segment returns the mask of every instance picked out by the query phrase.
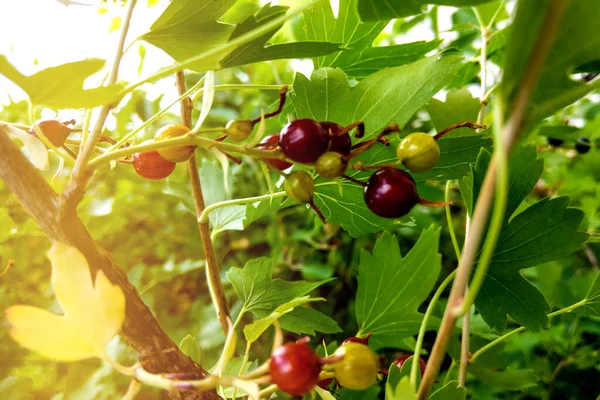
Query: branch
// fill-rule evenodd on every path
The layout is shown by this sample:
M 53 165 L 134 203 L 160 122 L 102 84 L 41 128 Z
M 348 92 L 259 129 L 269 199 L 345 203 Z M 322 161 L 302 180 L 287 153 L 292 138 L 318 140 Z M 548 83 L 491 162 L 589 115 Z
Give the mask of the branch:
M 116 265 L 108 252 L 100 247 L 93 239 L 74 210 L 67 212 L 61 212 L 60 196 L 53 190 L 8 136 L 4 127 L 0 125 L 0 177 L 6 185 L 49 238 L 54 241 L 59 241 L 77 248 L 86 257 L 93 275 L 101 269 L 110 281 L 122 289 L 126 297 L 126 315 L 121 335 L 138 353 L 140 361 L 144 369 L 158 373 L 167 372 L 193 371 L 202 375 L 208 374 L 201 367 L 180 351 L 178 347 L 168 336 L 160 326 L 153 314 L 143 302 L 134 286 L 130 283 L 125 272 Z M 219 399 L 215 392 L 208 392 L 193 399 L 211 400 Z
M 226 335 L 228 331 L 228 326 L 229 312 L 224 291 L 220 277 L 219 267 L 210 235 L 209 222 L 198 222 L 198 226 L 206 261 L 206 273 L 211 296 L 214 305 L 216 309 L 217 316 Z M 206 207 L 202 191 L 198 169 L 196 154 L 194 153 L 188 162 L 188 171 L 190 178 L 194 200 L 196 215 L 198 219 L 201 217 Z M 192 104 L 190 99 L 187 97 L 180 102 L 180 108 L 182 123 L 191 129 L 192 127 Z M 176 79 L 177 87 L 180 95 L 186 92 L 185 76 L 183 72 L 176 72 Z
M 463 252 L 441 325 L 429 359 L 428 366 L 423 377 L 418 393 L 418 400 L 424 400 L 428 397 L 444 357 L 451 336 L 458 317 L 454 310 L 462 305 L 465 291 L 469 277 L 477 255 L 494 198 L 497 174 L 497 160 L 495 156 L 490 162 L 479 197 L 476 204 L 471 228 L 467 236 Z M 538 36 L 533 48 L 525 70 L 526 72 L 521 83 L 509 120 L 502 130 L 502 146 L 505 157 L 516 142 L 522 131 L 525 110 L 545 61 L 546 57 L 551 46 L 563 11 L 567 4 L 567 0 L 554 0 L 548 5 L 545 18 L 538 32 Z

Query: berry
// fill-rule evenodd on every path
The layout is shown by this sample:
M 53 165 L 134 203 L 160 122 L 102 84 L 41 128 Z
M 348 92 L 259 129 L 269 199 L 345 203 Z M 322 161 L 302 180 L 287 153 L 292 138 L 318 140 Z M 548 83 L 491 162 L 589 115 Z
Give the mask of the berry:
M 147 152 L 137 153 L 132 156 L 134 170 L 141 176 L 148 179 L 155 180 L 166 178 L 168 176 L 174 171 L 176 165 L 175 163 L 162 158 L 157 151 L 151 151 Z
M 564 142 L 562 139 L 552 138 L 547 138 L 547 143 L 552 146 L 554 147 L 558 147 L 562 146 Z
M 323 128 L 330 139 L 329 151 L 335 152 L 339 153 L 343 155 L 349 155 L 351 152 L 352 145 L 349 133 L 345 133 L 341 135 L 335 135 L 344 128 L 340 125 L 333 122 L 325 121 L 319 123 Z
M 305 343 L 290 343 L 276 349 L 272 354 L 269 367 L 272 380 L 283 391 L 290 394 L 300 396 L 310 391 L 318 382 L 321 369 L 321 364 L 318 356 Z
M 62 146 L 65 142 L 68 136 L 75 130 L 58 121 L 58 120 L 51 119 L 47 120 L 38 121 L 37 124 L 44 135 L 54 146 L 58 147 Z M 29 133 L 36 135 L 36 132 L 33 126 L 30 129 Z
M 385 167 L 377 171 L 370 177 L 364 190 L 364 199 L 366 204 L 371 211 L 377 215 L 386 218 L 398 218 L 407 214 L 420 200 L 417 191 L 415 182 L 409 174 L 402 170 L 389 167 Z
M 289 198 L 295 202 L 307 204 L 311 202 L 314 194 L 314 182 L 311 176 L 307 172 L 300 170 L 291 173 L 284 181 L 284 189 Z
M 353 337 L 349 337 L 342 342 L 341 346 L 343 346 L 349 343 L 360 343 L 366 345 L 368 345 L 369 338 L 371 337 L 371 333 L 369 333 L 363 338 Z
M 195 146 L 175 146 L 157 150 L 158 154 L 167 161 L 176 162 L 185 162 L 194 154 Z M 183 125 L 174 124 L 172 125 L 168 125 L 158 130 L 154 138 L 155 141 L 165 140 L 180 137 L 190 132 L 189 128 Z
M 299 119 L 286 124 L 281 131 L 279 140 L 282 151 L 289 159 L 297 162 L 309 164 L 315 163 L 321 155 L 326 152 L 328 144 L 328 139 L 325 130 L 315 121 L 308 119 Z
M 438 144 L 433 137 L 425 133 L 417 132 L 407 136 L 402 140 L 397 149 L 397 155 L 400 161 L 412 172 L 423 172 L 433 168 L 440 158 L 440 149 Z
M 237 142 L 247 139 L 252 131 L 254 126 L 254 122 L 250 120 L 232 120 L 227 123 L 226 128 L 226 134 L 232 141 Z
M 406 360 L 412 356 L 410 355 L 405 355 L 399 357 L 393 361 L 393 365 L 394 364 L 400 369 L 401 369 Z M 421 375 L 421 377 L 424 373 L 426 367 L 426 363 L 423 359 L 419 358 L 419 364 Z
M 274 150 L 279 144 L 279 134 L 274 134 L 266 136 L 262 139 L 260 143 L 262 148 L 266 150 Z M 279 170 L 283 170 L 287 169 L 292 166 L 292 164 L 280 159 L 267 159 L 263 160 Z
M 322 388 L 324 389 L 328 389 L 330 385 L 333 381 L 333 378 L 329 378 L 325 379 L 318 381 L 317 385 Z
M 338 348 L 333 356 L 341 356 L 344 358 L 339 362 L 334 364 L 335 378 L 339 383 L 343 387 L 354 390 L 363 390 L 375 383 L 380 365 L 378 356 L 365 345 L 357 342 L 352 342 Z
M 347 163 L 344 159 L 342 154 L 334 151 L 328 151 L 319 157 L 316 163 L 315 168 L 316 172 L 320 175 L 326 178 L 336 178 L 344 174 L 347 167 Z
M 590 142 L 589 138 L 585 137 L 579 137 L 575 146 L 576 151 L 580 154 L 584 154 L 590 151 Z

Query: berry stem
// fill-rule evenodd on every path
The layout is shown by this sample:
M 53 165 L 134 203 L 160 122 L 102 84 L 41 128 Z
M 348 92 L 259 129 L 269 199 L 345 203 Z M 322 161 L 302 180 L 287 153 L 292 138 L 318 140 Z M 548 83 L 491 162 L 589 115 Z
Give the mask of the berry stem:
M 434 137 L 435 140 L 438 140 L 448 133 L 455 129 L 462 128 L 466 127 L 475 130 L 480 129 L 484 130 L 488 128 L 484 125 L 480 125 L 480 124 L 467 121 L 463 121 L 463 122 L 456 123 L 451 125 L 443 130 L 437 133 Z
M 228 334 L 230 317 L 223 286 L 220 277 L 220 272 L 210 234 L 209 222 L 199 222 L 198 227 L 205 256 L 206 266 L 206 273 L 210 294 L 219 320 L 226 335 Z M 201 217 L 206 207 L 203 195 L 198 169 L 196 154 L 194 153 L 188 162 L 188 171 L 192 188 L 196 214 L 197 218 Z M 182 96 L 186 93 L 185 82 L 185 76 L 183 72 L 176 72 L 176 78 L 177 88 L 182 98 L 180 104 L 180 109 L 182 124 L 191 129 L 192 124 L 192 112 L 193 106 L 188 96 Z
M 419 204 L 430 207 L 445 207 L 449 205 L 451 205 L 454 203 L 451 201 L 440 201 L 442 202 L 426 200 L 421 198 L 419 200 Z
M 253 197 L 236 199 L 223 201 L 215 203 L 205 207 L 198 220 L 199 223 L 209 223 L 209 216 L 210 212 L 220 208 L 235 205 L 245 204 L 282 197 L 286 196 L 286 192 L 280 192 Z
M 312 200 L 308 203 L 312 209 L 319 218 L 324 225 L 328 224 L 323 214 L 322 213 L 315 204 Z
M 359 180 L 348 175 L 344 174 L 343 173 L 342 177 L 363 187 L 366 187 L 367 185 L 367 183 Z
M 351 154 L 343 158 L 347 161 L 356 157 L 362 153 L 367 150 L 375 144 L 381 141 L 381 138 L 385 135 L 395 132 L 401 132 L 397 124 L 393 123 L 384 128 L 375 138 L 366 141 L 358 144 L 357 148 L 353 150 Z
M 275 111 L 268 113 L 264 115 L 264 119 L 270 118 L 279 115 L 282 111 L 286 101 L 286 97 L 288 90 L 288 86 L 284 86 L 280 89 L 279 94 L 279 103 L 278 107 Z M 253 125 L 255 125 L 261 121 L 261 117 L 258 117 L 253 120 L 252 121 Z
M 333 134 L 332 136 L 341 136 L 347 133 L 351 130 L 355 128 L 356 128 L 356 130 L 355 137 L 359 138 L 363 137 L 365 129 L 364 124 L 365 123 L 361 121 L 357 121 L 350 124 L 344 127 L 340 130 Z

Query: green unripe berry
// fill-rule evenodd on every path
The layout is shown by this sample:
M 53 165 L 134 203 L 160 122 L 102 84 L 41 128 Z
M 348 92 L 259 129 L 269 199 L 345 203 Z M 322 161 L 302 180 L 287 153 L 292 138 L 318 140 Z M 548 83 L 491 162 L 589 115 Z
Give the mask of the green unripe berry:
M 338 348 L 333 356 L 343 356 L 342 360 L 334 365 L 335 378 L 342 387 L 354 390 L 362 390 L 366 389 L 375 383 L 380 366 L 378 355 L 371 350 L 368 346 L 357 342 L 350 342 Z
M 318 159 L 315 166 L 316 172 L 321 176 L 332 179 L 343 175 L 346 170 L 347 163 L 344 159 L 343 155 L 337 152 L 333 151 L 329 151 L 321 155 Z
M 440 149 L 438 144 L 432 136 L 422 132 L 417 132 L 407 136 L 402 140 L 397 149 L 397 155 L 400 161 L 412 172 L 424 172 L 434 167 L 439 160 L 440 156 Z
M 288 197 L 295 202 L 305 204 L 312 201 L 314 193 L 314 183 L 312 178 L 306 171 L 299 170 L 291 173 L 284 181 L 284 189 Z
M 242 141 L 248 138 L 254 127 L 254 123 L 250 120 L 232 120 L 227 123 L 226 128 L 226 133 L 231 140 L 237 142 Z

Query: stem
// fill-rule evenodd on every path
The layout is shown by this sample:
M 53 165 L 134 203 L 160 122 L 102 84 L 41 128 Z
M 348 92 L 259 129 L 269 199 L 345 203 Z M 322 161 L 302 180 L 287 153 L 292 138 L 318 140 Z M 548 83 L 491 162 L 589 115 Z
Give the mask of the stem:
M 451 377 L 452 373 L 456 367 L 456 361 L 453 359 L 450 366 L 449 366 L 448 370 L 444 379 L 443 386 L 445 386 L 449 381 Z
M 209 216 L 210 212 L 220 208 L 229 206 L 242 204 L 253 203 L 259 201 L 282 197 L 286 196 L 286 192 L 276 192 L 278 193 L 269 194 L 253 197 L 236 199 L 223 201 L 215 203 L 205 207 L 198 220 L 199 223 L 209 223 Z
M 123 397 L 122 400 L 134 400 L 141 388 L 141 383 L 135 379 L 130 380 L 130 384 L 126 393 Z
M 94 126 L 87 139 L 82 145 L 79 156 L 75 165 L 71 181 L 69 183 L 70 188 L 69 192 L 74 189 L 73 187 L 85 182 L 84 174 L 86 170 L 88 162 L 94 151 L 96 144 L 102 133 L 102 130 L 110 109 L 115 105 L 112 104 L 101 106 L 99 114 Z M 126 15 L 123 21 L 112 67 L 108 81 L 109 85 L 117 83 L 118 72 L 123 52 L 124 44 L 129 28 L 133 10 L 138 0 L 129 0 Z
M 450 202 L 450 186 L 451 182 L 449 179 L 446 184 L 445 193 L 445 203 L 447 203 L 445 207 L 446 214 L 449 233 L 450 233 L 452 243 L 456 254 L 457 260 L 460 260 L 461 256 L 460 248 L 459 248 L 453 224 L 450 207 L 451 203 Z
M 229 327 L 228 321 L 230 317 L 225 294 L 220 277 L 220 273 L 213 245 L 211 240 L 210 233 L 209 224 L 207 223 L 198 223 L 199 230 L 206 261 L 206 270 L 207 281 L 213 304 L 215 307 L 218 318 L 222 326 L 224 333 L 227 334 Z M 192 188 L 192 192 L 194 199 L 195 208 L 197 219 L 201 216 L 205 208 L 205 202 L 203 196 L 198 169 L 196 154 L 194 153 L 188 162 L 188 171 Z M 190 129 L 192 125 L 192 111 L 193 107 L 189 98 L 186 96 L 181 100 L 180 109 L 182 123 Z M 186 92 L 185 83 L 185 76 L 183 72 L 176 72 L 176 81 L 179 94 L 182 95 Z
M 487 88 L 487 48 L 489 36 L 489 31 L 488 27 L 486 27 L 478 10 L 477 7 L 472 7 L 472 8 L 479 23 L 481 32 L 481 41 L 482 39 L 480 59 L 479 61 L 481 68 L 481 74 L 480 81 L 481 79 L 480 92 L 480 100 L 481 106 L 478 115 L 477 124 L 483 124 L 485 113 L 485 109 L 487 105 L 487 101 L 485 100 Z
M 212 47 L 205 51 L 178 64 L 161 70 L 137 82 L 126 87 L 121 94 L 124 95 L 130 92 L 146 83 L 152 82 L 165 77 L 182 70 L 194 64 L 204 60 L 221 54 L 225 55 L 229 52 L 240 46 L 250 42 L 279 26 L 287 20 L 292 18 L 301 13 L 306 9 L 312 6 L 320 0 L 315 2 L 311 2 L 279 17 L 274 19 L 258 28 L 237 37 L 223 44 Z
M 443 359 L 458 316 L 453 312 L 454 308 L 460 305 L 476 257 L 492 203 L 495 188 L 497 161 L 494 157 L 489 165 L 475 209 L 471 228 L 467 236 L 465 245 L 443 319 L 424 375 L 417 396 L 419 400 L 424 400 L 428 397 Z M 508 123 L 502 130 L 503 148 L 506 153 L 510 150 L 519 137 L 522 131 L 526 107 L 542 69 L 547 55 L 555 36 L 562 12 L 566 5 L 566 0 L 552 0 L 547 9 L 545 18 L 542 24 L 525 69 L 525 74 L 519 88 Z
M 233 90 L 244 90 L 248 89 L 257 90 L 279 90 L 289 85 L 272 85 L 250 84 L 224 84 L 220 85 L 215 85 L 214 88 L 215 91 Z M 193 102 L 195 102 L 199 97 L 203 95 L 205 89 L 201 88 L 191 96 Z
M 464 314 L 463 319 L 463 323 L 461 335 L 461 347 L 459 367 L 458 382 L 459 386 L 465 387 L 469 362 L 470 334 L 470 310 Z M 468 287 L 465 290 L 465 295 L 468 295 L 470 293 Z
M 511 336 L 522 331 L 526 330 L 526 327 L 522 326 L 499 337 L 486 345 L 482 347 L 473 354 L 470 360 L 471 364 L 485 352 L 496 345 L 502 342 Z M 567 313 L 575 309 L 585 305 L 588 301 L 588 299 L 583 299 L 583 300 L 564 308 L 548 314 L 548 318 L 552 318 L 559 315 Z
M 422 347 L 424 336 L 427 330 L 427 323 L 434 309 L 434 307 L 441 295 L 446 288 L 452 281 L 456 274 L 456 269 L 451 273 L 450 273 L 437 289 L 432 298 L 425 312 L 419 331 L 415 346 L 413 361 L 411 365 L 411 371 L 410 376 L 411 384 L 416 388 L 417 380 L 417 374 L 419 370 L 419 365 L 418 361 Z

